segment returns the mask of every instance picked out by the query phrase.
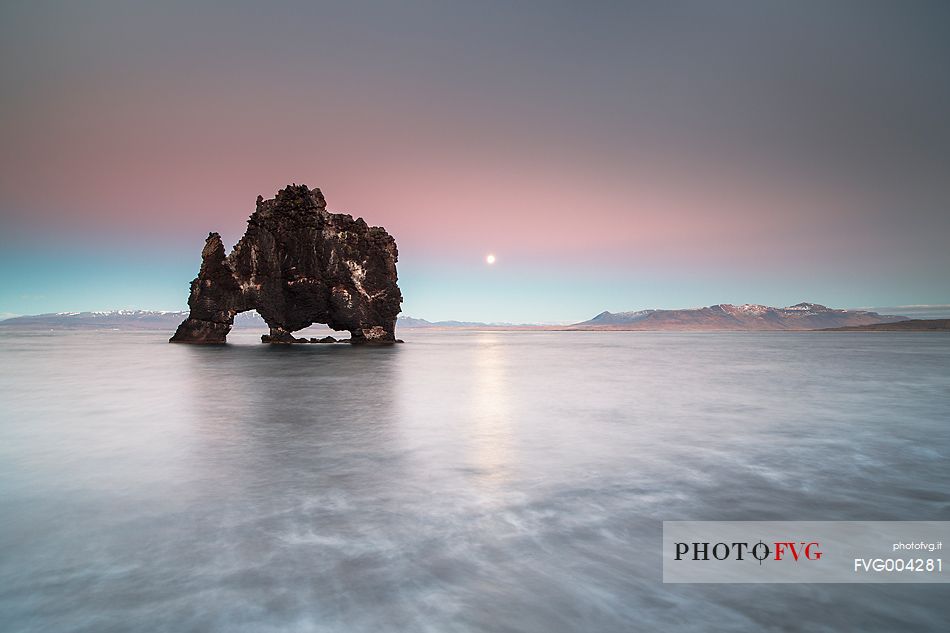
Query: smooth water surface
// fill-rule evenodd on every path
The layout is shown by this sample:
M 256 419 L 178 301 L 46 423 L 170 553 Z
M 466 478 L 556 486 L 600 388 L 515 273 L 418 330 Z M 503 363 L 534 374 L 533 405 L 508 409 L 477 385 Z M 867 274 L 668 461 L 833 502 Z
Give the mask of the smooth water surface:
M 386 348 L 315 345 L 288 348 L 260 345 L 250 334 L 232 334 L 235 344 L 219 347 L 168 345 L 166 333 L 5 333 L 0 334 L 0 628 L 5 631 L 264 631 L 526 631 L 945 630 L 950 616 L 948 585 L 665 585 L 661 583 L 660 540 L 662 520 L 950 520 L 950 335 L 916 333 L 400 332 L 407 344 Z

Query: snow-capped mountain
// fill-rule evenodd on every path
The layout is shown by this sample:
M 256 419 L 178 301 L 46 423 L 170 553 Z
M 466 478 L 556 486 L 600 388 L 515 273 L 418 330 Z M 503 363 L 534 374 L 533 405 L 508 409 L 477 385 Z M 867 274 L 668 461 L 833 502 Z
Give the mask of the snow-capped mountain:
M 646 310 L 616 313 L 604 312 L 587 321 L 573 325 L 571 329 L 606 330 L 806 330 L 896 322 L 906 320 L 903 316 L 882 315 L 871 311 L 834 309 L 818 304 L 804 302 L 781 308 L 755 304 L 745 304 L 741 305 L 721 304 L 701 308 L 674 310 Z
M 132 330 L 174 330 L 181 321 L 189 314 L 185 311 L 123 310 L 106 311 L 64 312 L 14 317 L 0 321 L 0 327 L 28 329 L 109 329 Z M 266 325 L 261 317 L 253 311 L 236 315 L 234 327 L 251 327 L 266 330 Z

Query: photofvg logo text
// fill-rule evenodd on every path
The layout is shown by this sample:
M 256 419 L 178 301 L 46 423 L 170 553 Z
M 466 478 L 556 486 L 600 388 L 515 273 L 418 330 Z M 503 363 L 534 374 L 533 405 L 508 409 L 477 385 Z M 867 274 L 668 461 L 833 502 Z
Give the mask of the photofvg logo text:
M 942 542 L 950 539 L 950 522 L 714 522 L 668 521 L 663 523 L 663 581 L 673 583 L 842 583 L 893 583 L 949 582 L 950 574 L 943 574 Z
M 760 540 L 752 544 L 747 541 L 710 543 L 709 541 L 675 542 L 675 560 L 681 560 L 685 557 L 690 557 L 692 561 L 725 560 L 734 559 L 738 561 L 753 560 L 761 564 L 767 561 L 789 561 L 793 562 L 819 560 L 822 556 L 820 541 L 775 541 L 770 544 Z

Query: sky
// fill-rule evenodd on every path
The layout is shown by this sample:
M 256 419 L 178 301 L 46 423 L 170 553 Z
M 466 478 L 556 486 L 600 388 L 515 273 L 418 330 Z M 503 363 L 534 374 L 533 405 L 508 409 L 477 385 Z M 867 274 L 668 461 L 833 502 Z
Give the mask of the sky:
M 322 188 L 332 211 L 351 213 L 388 230 L 397 240 L 404 314 L 422 318 L 517 322 L 573 322 L 601 312 L 733 303 L 793 304 L 804 300 L 839 307 L 950 305 L 950 37 L 950 5 L 945 2 L 491 2 L 58 2 L 5 0 L 0 15 L 0 313 L 17 314 L 123 308 L 184 309 L 208 231 L 219 231 L 230 246 L 239 239 L 258 193 L 267 198 L 291 182 Z

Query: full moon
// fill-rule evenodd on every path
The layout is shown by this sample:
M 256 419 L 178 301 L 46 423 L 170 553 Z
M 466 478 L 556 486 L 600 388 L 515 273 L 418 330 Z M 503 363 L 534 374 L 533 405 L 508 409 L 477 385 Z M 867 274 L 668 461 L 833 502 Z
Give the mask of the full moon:
M 490 265 L 495 263 L 496 259 L 494 255 L 492 254 L 488 254 L 485 259 L 486 263 Z

